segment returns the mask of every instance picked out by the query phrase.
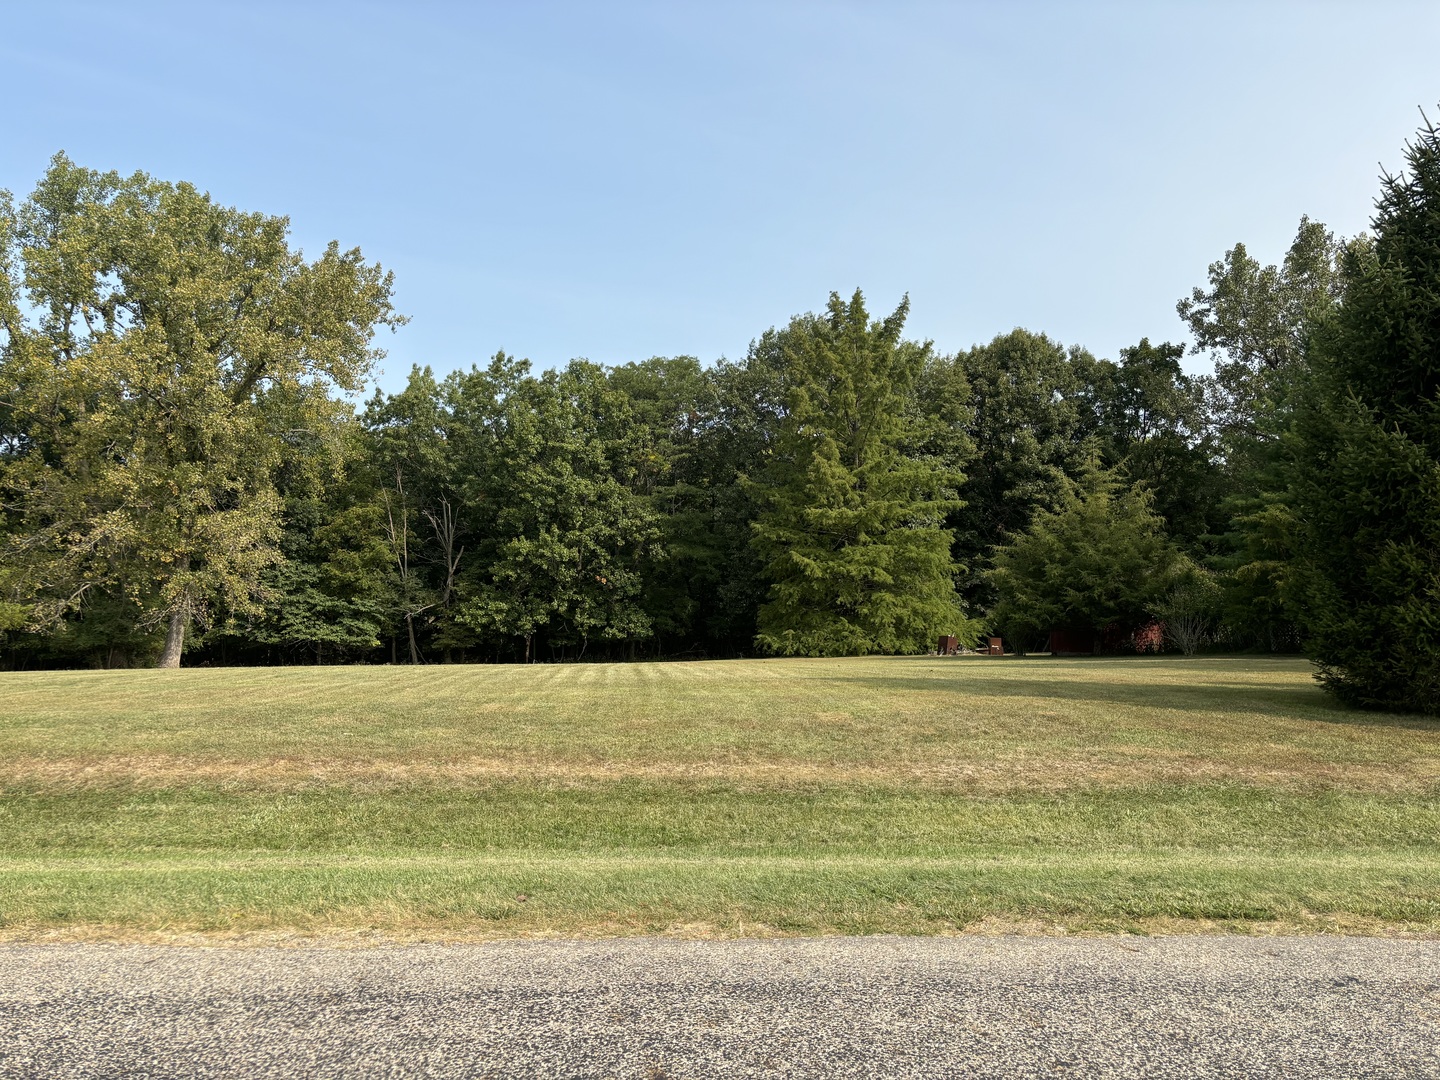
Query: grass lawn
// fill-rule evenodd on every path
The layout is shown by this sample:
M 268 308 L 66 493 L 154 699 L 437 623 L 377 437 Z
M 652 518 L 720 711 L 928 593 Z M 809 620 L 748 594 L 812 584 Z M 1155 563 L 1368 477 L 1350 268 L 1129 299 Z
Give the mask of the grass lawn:
M 363 936 L 444 938 L 649 932 L 711 934 L 1226 928 L 1440 932 L 1440 721 L 1342 711 L 1320 694 L 1302 661 L 1266 659 L 1005 659 L 935 657 L 608 665 L 313 668 L 0 674 L 0 937 Z

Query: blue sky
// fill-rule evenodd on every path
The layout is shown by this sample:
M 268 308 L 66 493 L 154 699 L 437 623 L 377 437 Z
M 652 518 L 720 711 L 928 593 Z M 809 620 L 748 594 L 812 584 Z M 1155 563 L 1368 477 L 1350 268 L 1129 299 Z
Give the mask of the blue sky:
M 1381 165 L 1399 168 L 1403 142 L 1440 99 L 1440 4 L 851 4 L 359 4 L 81 4 L 6 4 L 0 24 L 0 186 L 26 194 L 57 149 L 86 165 L 192 181 L 228 204 L 291 216 L 295 242 L 314 252 L 332 237 L 396 271 L 398 305 L 413 321 L 390 339 L 381 385 L 397 389 L 413 361 L 450 371 L 504 349 L 546 367 L 580 356 L 611 364 L 658 355 L 739 356 L 762 330 L 860 286 L 877 312 L 911 294 L 911 332 L 950 352 L 1022 325 L 1109 356 L 1141 337 L 1182 339 L 1174 304 L 1237 239 L 1268 262 L 1280 258 L 1303 212 L 1348 235 L 1366 227 Z

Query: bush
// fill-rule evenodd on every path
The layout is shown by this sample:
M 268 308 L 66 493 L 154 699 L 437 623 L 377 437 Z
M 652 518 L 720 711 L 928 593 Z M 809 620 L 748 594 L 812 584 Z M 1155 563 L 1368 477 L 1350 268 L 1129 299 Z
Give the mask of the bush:
M 1154 614 L 1163 624 L 1166 639 L 1186 656 L 1194 655 L 1199 649 L 1213 640 L 1220 620 L 1224 597 L 1222 589 L 1212 574 L 1198 567 L 1192 567 L 1186 575 L 1178 581 L 1154 608 Z

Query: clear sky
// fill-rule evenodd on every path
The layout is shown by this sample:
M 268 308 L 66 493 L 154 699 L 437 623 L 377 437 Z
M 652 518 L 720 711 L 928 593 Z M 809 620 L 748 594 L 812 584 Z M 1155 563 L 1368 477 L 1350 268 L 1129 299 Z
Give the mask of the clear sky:
M 861 286 L 877 313 L 910 292 L 912 332 L 951 352 L 1021 325 L 1108 356 L 1140 338 L 1182 339 L 1174 304 L 1237 239 L 1268 262 L 1280 258 L 1303 212 L 1348 235 L 1366 227 L 1381 165 L 1399 168 L 1403 142 L 1440 99 L 1440 4 L 980 3 L 391 3 L 11 3 L 0 4 L 0 187 L 27 194 L 57 149 L 86 165 L 192 181 L 229 205 L 291 216 L 294 239 L 311 252 L 333 238 L 396 271 L 398 306 L 414 320 L 389 340 L 382 385 L 397 389 L 413 361 L 450 371 L 504 349 L 546 367 L 580 356 L 611 364 L 660 355 L 739 356 L 762 330 Z

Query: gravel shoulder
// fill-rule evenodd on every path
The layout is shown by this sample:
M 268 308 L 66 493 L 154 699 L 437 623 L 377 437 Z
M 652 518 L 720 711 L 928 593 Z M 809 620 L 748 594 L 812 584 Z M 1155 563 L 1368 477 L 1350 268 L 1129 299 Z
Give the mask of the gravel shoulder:
M 642 1078 L 737 1077 L 1440 1077 L 1440 942 L 1332 937 L 1010 938 L 846 938 L 720 942 L 639 939 L 337 948 L 213 948 L 74 944 L 0 946 L 0 1077 L 638 1077 Z

